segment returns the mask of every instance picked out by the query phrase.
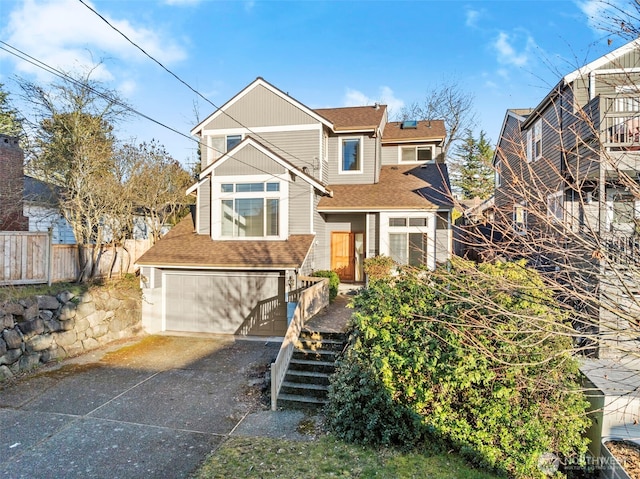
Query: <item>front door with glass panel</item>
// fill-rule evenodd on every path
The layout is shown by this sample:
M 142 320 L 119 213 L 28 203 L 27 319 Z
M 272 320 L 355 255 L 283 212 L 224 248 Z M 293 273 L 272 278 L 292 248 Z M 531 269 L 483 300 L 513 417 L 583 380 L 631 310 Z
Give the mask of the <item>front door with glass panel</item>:
M 341 281 L 351 282 L 354 281 L 362 281 L 364 275 L 363 271 L 364 249 L 364 233 L 344 232 L 332 232 L 331 237 L 331 269 L 339 275 Z

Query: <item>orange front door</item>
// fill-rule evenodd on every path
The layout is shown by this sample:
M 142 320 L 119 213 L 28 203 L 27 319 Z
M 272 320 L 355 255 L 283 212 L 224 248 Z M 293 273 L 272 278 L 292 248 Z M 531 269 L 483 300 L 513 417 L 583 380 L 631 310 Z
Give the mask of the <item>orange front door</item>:
M 355 260 L 354 233 L 348 232 L 332 232 L 331 239 L 331 269 L 339 275 L 341 281 L 355 281 Z

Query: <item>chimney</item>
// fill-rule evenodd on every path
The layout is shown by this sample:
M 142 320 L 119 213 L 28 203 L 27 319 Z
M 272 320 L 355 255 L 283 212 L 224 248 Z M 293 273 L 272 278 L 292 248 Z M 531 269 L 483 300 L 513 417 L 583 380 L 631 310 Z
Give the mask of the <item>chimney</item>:
M 28 231 L 29 227 L 28 220 L 23 214 L 24 178 L 24 171 L 23 166 L 24 158 L 24 154 L 19 144 L 19 138 L 0 134 L 0 231 Z

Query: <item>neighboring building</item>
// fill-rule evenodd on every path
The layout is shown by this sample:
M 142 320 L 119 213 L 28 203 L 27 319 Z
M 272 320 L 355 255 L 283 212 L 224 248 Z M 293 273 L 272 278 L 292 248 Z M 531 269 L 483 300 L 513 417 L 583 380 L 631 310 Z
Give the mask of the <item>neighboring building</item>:
M 19 138 L 0 134 L 0 231 L 28 231 L 28 220 L 23 214 L 23 192 L 24 188 L 23 171 L 24 154 L 19 144 Z
M 494 157 L 496 173 L 495 204 L 496 223 L 501 224 L 504 237 L 502 252 L 528 257 L 533 265 L 558 276 L 567 289 L 567 301 L 582 311 L 590 311 L 594 321 L 586 333 L 599 335 L 599 357 L 618 355 L 637 347 L 637 327 L 630 327 L 629 319 L 640 315 L 638 303 L 640 288 L 630 268 L 637 267 L 640 250 L 638 240 L 640 157 L 640 40 L 635 40 L 564 76 L 535 109 L 507 111 Z
M 34 232 L 47 232 L 51 229 L 53 244 L 75 244 L 76 240 L 71 226 L 61 213 L 58 198 L 60 188 L 54 186 L 26 175 L 24 175 L 24 214 L 29 220 L 29 231 Z
M 149 331 L 176 330 L 259 335 L 283 335 L 287 326 L 285 300 L 288 293 L 297 289 L 298 276 L 332 268 L 345 282 L 364 282 L 363 259 L 382 254 L 392 256 L 398 263 L 434 267 L 451 256 L 451 209 L 448 173 L 441 154 L 445 131 L 442 121 L 388 122 L 386 105 L 312 110 L 259 77 L 191 131 L 201 140 L 202 161 L 200 179 L 188 192 L 197 195 L 195 214 L 178 225 L 138 261 L 142 268 L 145 301 L 144 324 Z

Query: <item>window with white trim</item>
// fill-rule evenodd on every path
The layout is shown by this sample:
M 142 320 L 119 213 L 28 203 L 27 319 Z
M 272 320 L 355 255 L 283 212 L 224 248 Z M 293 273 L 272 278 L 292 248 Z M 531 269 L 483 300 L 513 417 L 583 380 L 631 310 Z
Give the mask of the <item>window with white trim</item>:
M 340 163 L 340 173 L 361 173 L 363 168 L 363 160 L 362 156 L 363 141 L 362 137 L 346 137 L 340 139 L 340 150 L 341 154 Z
M 528 138 L 530 142 L 530 145 L 528 145 L 528 161 L 534 161 L 538 159 L 542 156 L 542 120 L 538 120 L 533 124 L 533 128 L 528 131 Z
M 406 163 L 413 162 L 430 162 L 434 161 L 433 146 L 401 146 L 400 149 L 400 162 Z
M 228 135 L 224 136 L 213 136 L 209 137 L 209 151 L 207 152 L 208 164 L 210 164 L 222 156 L 242 141 L 242 135 Z
M 502 177 L 501 173 L 502 169 L 502 162 L 503 161 L 499 160 L 495 162 L 494 175 L 495 187 L 501 187 L 502 185 Z
M 527 230 L 527 214 L 526 205 L 519 203 L 515 203 L 513 209 L 513 227 L 514 231 L 518 234 L 526 234 Z
M 563 220 L 564 194 L 562 191 L 558 191 L 547 196 L 547 216 L 550 221 L 554 223 L 561 223 Z
M 220 184 L 221 192 L 221 237 L 233 238 L 242 237 L 274 237 L 279 235 L 280 225 L 280 184 L 277 180 L 267 182 L 250 182 L 224 183 Z
M 425 231 L 429 220 L 425 217 L 389 217 L 389 255 L 397 264 L 407 264 L 413 266 L 427 266 L 428 257 L 428 237 Z

